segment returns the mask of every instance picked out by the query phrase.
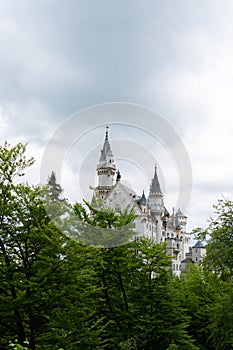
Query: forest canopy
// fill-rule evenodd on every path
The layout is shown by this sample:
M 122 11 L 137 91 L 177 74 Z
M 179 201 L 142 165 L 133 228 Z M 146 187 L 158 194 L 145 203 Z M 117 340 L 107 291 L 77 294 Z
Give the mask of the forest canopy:
M 104 349 L 173 350 L 177 349 L 186 350 L 231 350 L 233 346 L 233 201 L 224 199 L 219 201 L 215 207 L 216 217 L 206 229 L 198 229 L 194 232 L 203 240 L 208 239 L 207 254 L 202 265 L 197 267 L 190 265 L 180 278 L 174 277 L 171 272 L 171 260 L 166 251 L 166 244 L 157 244 L 152 240 L 144 238 L 121 246 L 105 248 L 80 243 L 63 233 L 55 223 L 54 218 L 63 211 L 67 212 L 66 220 L 62 224 L 70 229 L 74 227 L 76 216 L 85 225 L 89 219 L 85 214 L 83 204 L 77 203 L 73 206 L 67 199 L 61 198 L 62 190 L 56 179 L 56 173 L 51 173 L 45 186 L 32 186 L 22 181 L 27 168 L 33 166 L 34 160 L 26 157 L 26 145 L 20 143 L 15 146 L 5 143 L 0 147 L 0 325 L 1 331 L 0 348 L 4 350 L 9 349 L 93 350 Z M 106 225 L 124 227 L 128 224 L 126 235 L 131 233 L 130 223 L 134 217 L 131 212 L 116 214 L 102 208 L 94 213 L 91 224 L 94 230 L 97 226 L 104 230 Z M 48 203 L 50 214 L 45 207 L 44 202 Z

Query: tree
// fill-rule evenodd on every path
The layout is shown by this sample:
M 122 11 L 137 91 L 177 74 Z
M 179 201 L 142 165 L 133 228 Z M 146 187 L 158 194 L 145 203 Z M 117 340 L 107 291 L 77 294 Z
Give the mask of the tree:
M 233 348 L 232 261 L 232 201 L 220 202 L 218 209 L 218 216 L 207 230 L 199 230 L 200 237 L 210 237 L 203 269 L 192 266 L 180 279 L 172 277 L 171 259 L 167 254 L 165 244 L 158 244 L 151 240 L 144 238 L 134 241 L 135 232 L 132 228 L 132 223 L 135 217 L 133 211 L 129 212 L 116 213 L 112 210 L 86 202 L 72 206 L 68 201 L 60 198 L 61 190 L 54 173 L 49 179 L 50 184 L 42 187 L 19 183 L 19 178 L 34 161 L 25 157 L 25 145 L 20 144 L 14 147 L 5 143 L 0 149 L 0 323 L 1 330 L 0 348 L 4 350 L 9 349 L 9 341 L 13 341 L 11 348 L 23 349 L 27 338 L 29 350 L 77 350 L 109 350 L 113 349 L 162 350 L 174 349 L 187 350 L 229 350 Z
M 6 143 L 0 148 L 0 265 L 1 288 L 0 301 L 1 305 L 0 318 L 2 336 L 1 341 L 1 348 L 6 348 L 8 342 L 12 337 L 17 338 L 22 347 L 28 337 L 31 350 L 36 349 L 36 338 L 43 331 L 47 323 L 46 313 L 48 309 L 54 306 L 53 298 L 48 298 L 48 286 L 53 286 L 54 293 L 56 293 L 56 286 L 59 286 L 53 273 L 59 270 L 62 263 L 61 258 L 63 251 L 64 238 L 50 221 L 44 208 L 41 196 L 41 187 L 31 187 L 26 184 L 18 183 L 18 177 L 23 175 L 28 166 L 33 165 L 33 159 L 27 160 L 25 155 L 26 145 L 20 144 L 13 147 Z
M 212 298 L 211 304 L 207 304 L 206 308 L 206 312 L 208 312 L 208 323 L 205 328 L 208 336 L 206 336 L 207 342 L 206 349 L 230 350 L 233 346 L 233 315 L 232 311 L 233 307 L 232 301 L 233 297 L 232 293 L 233 261 L 233 203 L 231 200 L 223 199 L 218 201 L 218 204 L 214 206 L 216 218 L 210 220 L 209 226 L 205 229 L 200 229 L 195 230 L 195 234 L 198 234 L 199 238 L 207 240 L 206 256 L 203 262 L 205 286 L 206 286 L 206 293 L 212 293 L 211 300 Z M 203 298 L 199 295 L 197 296 L 203 303 Z
M 6 328 L 13 328 L 13 332 L 21 344 L 28 338 L 30 342 L 30 349 L 36 349 L 36 338 L 40 333 L 47 323 L 46 315 L 48 309 L 53 306 L 53 299 L 54 295 L 50 295 L 49 288 L 53 288 L 53 292 L 56 296 L 56 288 L 60 284 L 56 280 L 56 276 L 61 267 L 61 263 L 60 256 L 63 252 L 62 246 L 63 238 L 53 225 L 49 224 L 47 216 L 40 199 L 35 192 L 22 185 L 17 187 L 17 197 L 14 198 L 14 212 L 12 207 L 8 218 L 4 217 L 4 224 L 1 225 L 1 249 L 2 264 L 1 268 L 2 286 L 5 294 L 0 303 L 8 306 L 7 313 L 4 313 L 1 318 Z M 13 318 L 14 322 L 12 322 L 11 315 L 11 309 Z
M 62 201 L 62 199 L 60 197 L 63 191 L 60 184 L 58 184 L 56 180 L 56 176 L 53 170 L 52 172 L 48 179 L 47 188 L 47 193 L 52 201 Z
M 98 201 L 98 208 L 84 200 L 84 205 L 77 203 L 74 206 L 74 211 L 76 215 L 75 224 L 76 222 L 76 231 L 74 226 L 71 225 L 73 231 L 76 235 L 76 239 L 82 244 L 99 246 L 100 247 L 114 247 L 121 246 L 128 243 L 134 239 L 135 233 L 132 228 L 133 226 L 133 221 L 136 217 L 132 209 L 128 212 L 127 210 L 117 213 L 111 208 L 105 208 L 100 198 L 95 198 L 95 201 Z
M 218 201 L 218 204 L 214 206 L 216 216 L 214 219 L 210 219 L 210 225 L 205 229 L 198 229 L 193 232 L 199 235 L 197 236 L 202 239 L 207 239 L 208 244 L 207 245 L 206 253 L 206 258 L 204 261 L 205 266 L 210 270 L 216 273 L 222 280 L 226 280 L 233 277 L 233 220 L 232 222 L 233 214 L 233 201 L 224 199 Z
M 208 341 L 209 344 L 211 344 L 214 350 L 231 350 L 233 347 L 233 288 L 233 284 L 231 280 L 227 283 L 225 282 L 221 283 L 221 286 L 216 293 L 216 297 L 215 301 L 212 306 L 211 310 L 209 326 L 208 325 L 210 335 Z
M 56 218 L 66 206 L 66 201 L 59 201 L 58 192 L 56 198 L 48 199 L 48 193 L 44 188 L 34 187 L 18 182 L 18 177 L 33 163 L 33 159 L 27 160 L 25 154 L 26 146 L 21 144 L 13 147 L 5 143 L 0 150 L 0 254 L 0 316 L 1 334 L 0 345 L 1 349 L 7 349 L 10 340 L 16 339 L 17 344 L 11 346 L 22 347 L 28 338 L 30 350 L 41 349 L 57 349 L 63 347 L 67 350 L 82 349 L 97 349 L 101 340 L 101 335 L 104 331 L 104 324 L 99 328 L 100 321 L 95 310 L 96 299 L 98 290 L 97 279 L 93 270 L 93 248 L 80 246 L 77 242 L 72 241 L 62 234 L 50 219 L 47 211 L 48 207 Z
M 106 248 L 97 248 L 93 259 L 100 289 L 99 299 L 96 300 L 96 308 L 99 319 L 103 319 L 105 324 L 105 331 L 102 335 L 102 339 L 105 345 L 105 349 L 121 349 L 125 348 L 148 349 L 157 349 L 166 350 L 174 340 L 179 349 L 197 349 L 187 331 L 189 319 L 179 300 L 172 284 L 171 259 L 167 254 L 165 244 L 159 244 L 145 238 L 138 241 L 132 241 L 122 246 Z M 85 201 L 85 203 L 90 210 L 91 216 L 81 204 L 76 204 L 74 208 L 80 219 L 83 223 L 88 224 L 90 235 L 98 226 L 105 233 L 107 227 L 109 235 L 122 224 L 127 237 L 127 227 L 124 223 L 130 224 L 134 217 L 131 213 L 115 213 L 111 210 L 102 207 L 95 208 Z
M 0 262 L 1 272 L 3 275 L 1 289 L 3 293 L 3 299 L 8 305 L 10 297 L 13 300 L 11 312 L 9 314 L 14 317 L 19 341 L 23 343 L 25 339 L 25 330 L 19 305 L 17 304 L 18 295 L 14 280 L 14 273 L 17 266 L 15 259 L 14 259 L 18 252 L 18 247 L 12 248 L 11 243 L 11 237 L 15 232 L 15 226 L 18 222 L 16 211 L 17 186 L 14 183 L 15 178 L 24 175 L 24 170 L 33 163 L 33 159 L 27 160 L 24 154 L 26 148 L 24 144 L 19 144 L 11 148 L 9 144 L 6 141 L 3 146 L 0 147 Z M 3 320 L 6 319 L 3 323 L 3 327 L 9 328 L 9 317 L 5 313 Z M 8 288 L 5 287 L 7 283 Z

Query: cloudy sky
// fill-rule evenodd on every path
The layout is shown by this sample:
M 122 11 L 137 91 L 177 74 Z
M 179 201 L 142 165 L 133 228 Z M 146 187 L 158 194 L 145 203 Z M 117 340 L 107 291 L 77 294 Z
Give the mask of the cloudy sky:
M 47 144 L 59 128 L 65 129 L 69 117 L 94 105 L 112 102 L 136 104 L 157 112 L 178 134 L 188 153 L 192 169 L 192 195 L 185 211 L 189 217 L 189 228 L 206 225 L 208 217 L 212 214 L 212 205 L 223 196 L 232 199 L 233 167 L 232 163 L 233 105 L 233 0 L 142 0 L 115 1 L 107 0 L 34 0 L 0 0 L 0 138 L 14 143 L 19 141 L 28 142 L 28 152 L 36 157 L 36 163 L 28 176 L 29 181 L 36 183 L 40 181 L 41 162 Z M 113 152 L 123 171 L 124 181 L 140 192 L 147 187 L 154 170 L 154 160 L 158 163 L 160 178 L 166 193 L 166 200 L 170 209 L 179 189 L 175 189 L 179 184 L 178 176 L 168 164 L 174 162 L 164 143 L 157 140 L 156 130 L 150 138 L 148 124 L 144 133 L 136 127 L 132 116 L 124 121 L 129 125 L 123 125 L 122 116 L 115 115 L 114 123 L 110 126 Z M 114 119 L 104 121 L 98 113 L 86 117 L 82 112 L 76 120 L 77 138 L 68 148 L 63 162 L 62 183 L 68 196 L 79 199 L 85 191 L 74 188 L 73 183 L 80 182 L 83 188 L 93 184 L 94 178 L 88 177 L 88 173 L 94 174 L 105 132 L 104 124 L 110 124 Z M 140 119 L 147 118 L 154 129 L 153 118 L 144 116 L 142 108 Z M 126 149 L 132 149 L 127 155 L 119 153 Z

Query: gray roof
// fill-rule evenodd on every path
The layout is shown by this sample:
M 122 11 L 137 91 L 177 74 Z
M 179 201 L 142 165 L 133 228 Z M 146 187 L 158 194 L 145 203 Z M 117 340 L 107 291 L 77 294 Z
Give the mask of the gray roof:
M 164 216 L 170 217 L 170 215 L 168 211 L 164 205 Z
M 101 155 L 99 161 L 102 162 L 106 160 L 106 156 L 103 151 L 102 149 L 101 151 Z
M 103 148 L 101 151 L 100 159 L 99 160 L 99 164 L 97 165 L 97 169 L 104 168 L 107 166 L 109 169 L 109 167 L 115 169 L 115 163 L 114 165 L 113 155 L 108 138 L 108 126 L 106 129 L 106 135 L 104 143 Z M 111 158 L 112 160 L 112 161 L 110 160 Z
M 187 218 L 180 209 L 181 208 L 179 208 L 176 214 L 176 216 L 183 217 Z
M 103 149 L 101 151 L 100 162 L 106 161 L 106 157 L 109 156 L 113 156 L 109 141 L 108 141 L 107 137 L 104 142 Z
M 129 195 L 133 197 L 133 198 L 137 196 L 136 192 L 132 189 L 125 185 L 121 183 L 122 187 L 124 187 L 124 188 Z
M 146 205 L 146 201 L 147 203 L 146 199 L 145 194 L 143 189 L 143 193 L 142 196 L 140 200 L 140 204 Z
M 183 263 L 187 263 L 191 262 L 194 263 L 191 258 L 185 258 L 185 259 L 180 262 Z
M 152 180 L 150 190 L 150 194 L 155 193 L 162 193 L 161 190 L 158 178 L 157 172 L 157 168 L 155 165 L 155 169 L 154 178 Z
M 194 248 L 206 248 L 200 240 L 199 239 L 193 247 Z

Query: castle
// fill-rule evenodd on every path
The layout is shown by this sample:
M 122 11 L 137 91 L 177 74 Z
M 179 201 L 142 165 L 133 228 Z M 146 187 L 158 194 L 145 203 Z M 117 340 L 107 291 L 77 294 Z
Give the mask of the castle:
M 170 215 L 164 204 L 164 200 L 158 177 L 156 165 L 155 167 L 154 176 L 151 181 L 148 198 L 146 198 L 144 191 L 140 197 L 133 190 L 121 183 L 121 176 L 119 170 L 117 172 L 109 140 L 108 127 L 106 127 L 106 134 L 98 165 L 97 164 L 98 185 L 94 190 L 103 200 L 106 206 L 118 211 L 129 210 L 133 208 L 136 218 L 134 222 L 135 234 L 135 240 L 141 236 L 145 236 L 154 239 L 157 243 L 166 242 L 168 255 L 172 256 L 172 269 L 174 274 L 179 276 L 183 265 L 189 258 L 192 262 L 192 252 L 189 247 L 190 239 L 190 234 L 186 232 L 187 218 L 179 208 L 175 213 L 174 207 Z M 195 259 L 195 263 L 200 262 L 196 260 L 197 253 Z

